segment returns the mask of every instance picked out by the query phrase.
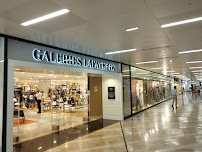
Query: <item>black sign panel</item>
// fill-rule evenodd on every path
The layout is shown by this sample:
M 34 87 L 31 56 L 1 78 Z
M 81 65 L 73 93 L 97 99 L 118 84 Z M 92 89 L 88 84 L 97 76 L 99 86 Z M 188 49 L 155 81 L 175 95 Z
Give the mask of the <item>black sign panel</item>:
M 115 87 L 108 87 L 108 99 L 115 99 Z

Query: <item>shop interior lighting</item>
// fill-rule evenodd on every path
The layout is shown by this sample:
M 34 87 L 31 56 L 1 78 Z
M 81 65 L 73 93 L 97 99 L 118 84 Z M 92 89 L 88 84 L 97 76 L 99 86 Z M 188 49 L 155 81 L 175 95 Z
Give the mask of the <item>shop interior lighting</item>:
M 201 69 L 202 67 L 191 67 L 188 69 Z
M 145 62 L 140 62 L 135 64 L 144 64 L 153 63 L 157 63 L 159 61 L 149 61 Z
M 131 75 L 123 75 L 123 77 L 129 76 Z
M 105 53 L 106 55 L 115 54 L 129 52 L 136 51 L 136 49 L 127 49 L 129 50 L 124 50 L 111 52 Z
M 163 28 L 175 26 L 189 23 L 200 21 L 202 21 L 202 17 L 197 17 L 199 18 L 195 18 L 181 21 L 171 23 L 167 24 L 161 25 L 161 28 Z
M 198 52 L 202 52 L 202 49 L 198 49 L 200 50 L 194 50 L 186 51 L 179 52 L 177 53 L 181 54 L 194 53 Z
M 166 69 L 170 67 L 159 67 L 157 68 L 150 68 L 153 69 Z
M 188 64 L 197 63 L 202 63 L 202 61 L 193 61 L 189 62 L 185 62 Z
M 63 9 L 58 11 L 57 11 L 43 16 L 33 19 L 23 23 L 20 24 L 23 26 L 27 26 L 40 22 L 53 18 L 67 13 L 70 12 L 68 9 Z
M 138 27 L 134 27 L 136 28 L 131 28 L 126 30 L 127 32 L 131 31 L 138 30 Z

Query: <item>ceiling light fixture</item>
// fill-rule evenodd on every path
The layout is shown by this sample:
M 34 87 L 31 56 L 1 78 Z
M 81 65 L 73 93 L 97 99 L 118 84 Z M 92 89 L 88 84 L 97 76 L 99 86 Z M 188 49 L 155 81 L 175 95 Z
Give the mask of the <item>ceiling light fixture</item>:
M 159 61 L 148 61 L 144 62 L 140 62 L 135 64 L 144 64 L 153 63 L 157 63 Z
M 186 51 L 179 52 L 177 53 L 181 54 L 194 53 L 198 52 L 202 52 L 202 49 L 198 49 L 200 50 L 194 50 Z
M 68 9 L 64 9 L 57 11 L 40 17 L 39 17 L 23 23 L 20 24 L 23 26 L 27 26 L 40 22 L 53 18 L 67 13 L 70 12 Z
M 181 21 L 171 23 L 167 24 L 161 25 L 161 28 L 164 28 L 174 26 L 185 24 L 194 22 L 201 21 L 202 19 L 202 17 L 197 17 L 199 18 L 195 18 Z
M 170 67 L 160 67 L 158 68 L 150 68 L 153 69 L 166 69 Z
M 198 69 L 202 68 L 202 67 L 191 67 L 188 69 Z
M 131 28 L 126 30 L 127 32 L 131 31 L 138 30 L 138 27 L 134 27 L 136 28 Z
M 171 73 L 176 71 L 168 71 L 166 72 L 171 72 Z
M 202 72 L 202 70 L 197 70 L 195 71 L 190 71 L 193 72 Z
M 171 73 L 174 74 L 181 74 L 179 73 Z
M 191 62 L 186 62 L 187 64 L 198 63 L 202 63 L 202 61 L 189 61 Z
M 123 53 L 128 52 L 136 51 L 136 49 L 127 49 L 129 50 L 124 50 L 111 52 L 105 53 L 106 55 L 113 54 Z

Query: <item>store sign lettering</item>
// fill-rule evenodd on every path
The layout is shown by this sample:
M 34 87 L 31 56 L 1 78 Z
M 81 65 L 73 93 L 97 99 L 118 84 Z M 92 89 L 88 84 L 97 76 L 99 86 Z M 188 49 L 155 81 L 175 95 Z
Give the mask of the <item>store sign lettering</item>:
M 105 62 L 101 62 L 96 60 L 88 59 L 83 58 L 71 55 L 63 54 L 64 53 L 59 53 L 44 51 L 41 50 L 36 48 L 36 49 L 33 50 L 32 55 L 33 59 L 36 61 L 45 61 L 50 63 L 57 64 L 69 65 L 81 67 L 92 68 L 99 69 L 107 71 L 115 71 L 115 66 L 114 64 L 110 64 Z

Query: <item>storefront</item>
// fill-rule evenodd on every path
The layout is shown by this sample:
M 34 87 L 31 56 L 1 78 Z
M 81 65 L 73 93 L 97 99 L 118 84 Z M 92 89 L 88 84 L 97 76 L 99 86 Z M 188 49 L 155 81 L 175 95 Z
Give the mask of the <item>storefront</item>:
M 131 116 L 136 113 L 149 108 L 159 103 L 169 99 L 171 98 L 171 87 L 174 83 L 172 78 L 159 74 L 134 67 L 122 64 L 123 84 L 123 88 L 124 92 L 123 96 L 124 108 L 124 117 L 127 118 Z
M 56 119 L 58 129 L 64 129 L 68 127 L 66 120 L 67 119 L 66 115 L 73 120 L 84 120 L 83 118 L 91 119 L 91 117 L 98 116 L 103 119 L 120 120 L 124 120 L 123 111 L 123 98 L 122 81 L 121 64 L 119 63 L 88 56 L 81 54 L 32 42 L 26 42 L 16 38 L 6 37 L 5 42 L 3 37 L 0 50 L 3 54 L 5 45 L 6 55 L 3 62 L 1 62 L 1 72 L 4 64 L 6 68 L 1 74 L 6 73 L 5 82 L 6 85 L 4 93 L 4 99 L 2 100 L 3 96 L 3 85 L 1 85 L 0 95 L 1 101 L 4 101 L 0 106 L 6 108 L 0 115 L 4 117 L 4 125 L 2 125 L 2 117 L 0 119 L 0 124 L 6 128 L 3 128 L 4 136 L 3 134 L 4 145 L 6 144 L 6 151 L 12 151 L 13 143 L 31 139 L 32 138 L 25 139 L 24 137 L 23 130 L 28 128 L 24 127 L 27 125 L 19 125 L 20 120 L 15 120 L 16 109 L 19 110 L 24 111 L 25 121 L 32 120 L 29 121 L 36 124 L 40 122 L 42 116 L 47 122 L 48 127 L 48 120 Z M 30 96 L 35 97 L 38 91 L 42 93 L 42 112 L 38 120 L 37 110 L 37 104 L 30 104 Z M 50 124 L 52 129 L 55 127 L 55 122 Z M 21 112 L 17 111 L 17 117 L 21 116 Z M 67 99 L 67 105 L 65 106 L 64 98 Z M 56 107 L 59 107 L 59 112 L 55 112 Z M 71 117 L 73 112 L 77 116 Z M 3 83 L 3 78 L 0 82 Z M 49 110 L 50 108 L 50 112 L 45 112 Z M 34 106 L 35 110 L 32 110 Z M 69 107 L 66 110 L 65 107 Z M 33 136 L 34 138 L 38 136 Z

